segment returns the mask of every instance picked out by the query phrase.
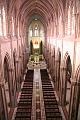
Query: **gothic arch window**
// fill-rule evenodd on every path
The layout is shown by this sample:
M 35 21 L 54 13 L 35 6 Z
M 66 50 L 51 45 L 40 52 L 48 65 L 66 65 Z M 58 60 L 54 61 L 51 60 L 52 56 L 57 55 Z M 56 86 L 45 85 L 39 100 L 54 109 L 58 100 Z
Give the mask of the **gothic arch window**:
M 67 32 L 69 36 L 71 32 L 70 27 L 71 29 L 71 9 L 69 5 L 68 12 L 68 31 Z
M 34 36 L 39 36 L 39 29 L 38 24 L 35 24 L 34 29 Z
M 14 30 L 14 18 L 12 16 L 12 33 L 13 37 L 15 33 Z
M 62 16 L 60 16 L 59 19 L 59 34 L 61 37 L 62 33 L 62 28 L 63 30 L 62 25 Z
M 30 31 L 30 35 L 32 38 L 32 28 Z
M 0 5 L 0 36 L 2 36 L 2 7 Z
M 74 6 L 72 9 L 72 34 L 76 33 L 75 32 L 75 17 L 74 10 Z
M 1 5 L 0 6 L 0 36 L 6 36 L 6 18 L 5 7 Z
M 19 19 L 18 21 L 18 38 L 20 34 L 20 30 Z
M 3 19 L 3 33 L 5 37 L 6 35 L 6 19 L 5 10 L 4 5 L 2 9 Z

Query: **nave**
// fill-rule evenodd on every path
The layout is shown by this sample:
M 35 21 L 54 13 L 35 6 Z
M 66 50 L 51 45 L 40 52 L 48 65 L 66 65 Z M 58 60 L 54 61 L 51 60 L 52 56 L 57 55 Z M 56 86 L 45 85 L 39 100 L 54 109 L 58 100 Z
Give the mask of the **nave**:
M 13 115 L 12 120 L 65 120 L 64 115 L 61 109 L 60 110 L 60 106 L 57 99 L 55 90 L 51 80 L 47 69 L 40 69 L 36 68 L 38 69 L 35 69 L 31 70 L 29 68 L 25 74 L 25 77 L 21 87 L 21 93 L 20 91 L 18 99 L 17 101 L 18 103 Z

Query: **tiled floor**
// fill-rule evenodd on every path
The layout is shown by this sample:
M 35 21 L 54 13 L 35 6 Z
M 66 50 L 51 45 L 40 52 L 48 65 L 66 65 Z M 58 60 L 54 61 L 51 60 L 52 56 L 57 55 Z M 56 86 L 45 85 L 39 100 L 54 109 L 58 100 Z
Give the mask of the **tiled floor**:
M 45 120 L 45 116 L 44 103 L 43 98 L 42 87 L 41 82 L 40 69 L 34 69 L 34 78 L 33 83 L 34 81 L 33 86 L 33 96 L 32 109 L 32 120 Z

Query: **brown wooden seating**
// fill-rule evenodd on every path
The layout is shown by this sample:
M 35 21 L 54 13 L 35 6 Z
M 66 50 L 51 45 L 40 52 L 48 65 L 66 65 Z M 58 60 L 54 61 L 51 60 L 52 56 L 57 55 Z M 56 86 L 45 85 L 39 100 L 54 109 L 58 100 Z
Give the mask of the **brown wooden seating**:
M 21 89 L 21 95 L 19 99 L 19 101 L 17 105 L 17 109 L 16 113 L 15 120 L 31 120 L 31 116 L 32 106 L 32 98 L 33 84 L 33 72 L 34 74 L 33 70 L 28 70 L 24 81 L 23 86 Z
M 44 104 L 45 108 L 46 120 L 62 120 L 62 117 L 58 107 L 58 103 L 55 96 L 54 90 L 52 86 L 51 81 L 50 81 L 48 73 L 46 69 L 42 70 L 40 70 L 41 74 L 42 86 L 43 92 Z

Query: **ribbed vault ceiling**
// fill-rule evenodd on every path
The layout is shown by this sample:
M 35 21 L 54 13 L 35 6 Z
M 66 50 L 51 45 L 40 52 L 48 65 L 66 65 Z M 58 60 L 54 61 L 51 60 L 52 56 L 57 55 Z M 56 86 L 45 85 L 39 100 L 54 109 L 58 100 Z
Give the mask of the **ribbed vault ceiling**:
M 34 17 L 32 16 L 34 16 L 40 19 L 43 23 L 43 24 L 47 23 L 46 24 L 50 21 L 49 20 L 53 19 L 52 20 L 56 18 L 58 13 L 58 11 L 62 11 L 62 0 L 12 0 L 10 3 L 11 9 L 11 13 L 14 7 L 15 4 L 16 6 L 18 11 L 17 15 L 22 22 L 23 20 L 25 24 L 29 19 L 29 21 L 33 20 Z

